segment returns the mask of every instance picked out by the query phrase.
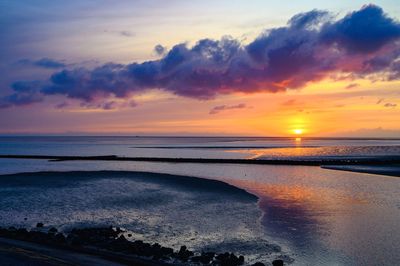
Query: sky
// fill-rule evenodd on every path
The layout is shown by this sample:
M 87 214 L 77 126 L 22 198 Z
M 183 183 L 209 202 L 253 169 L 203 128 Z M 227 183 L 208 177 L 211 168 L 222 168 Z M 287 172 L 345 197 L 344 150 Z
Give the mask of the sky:
M 134 135 L 182 135 L 301 136 L 400 137 L 400 7 L 397 0 L 377 1 L 373 3 L 361 1 L 323 1 L 211 0 L 194 1 L 174 0 L 135 0 L 129 1 L 87 0 L 83 1 L 25 0 L 0 0 L 0 134 L 111 134 Z

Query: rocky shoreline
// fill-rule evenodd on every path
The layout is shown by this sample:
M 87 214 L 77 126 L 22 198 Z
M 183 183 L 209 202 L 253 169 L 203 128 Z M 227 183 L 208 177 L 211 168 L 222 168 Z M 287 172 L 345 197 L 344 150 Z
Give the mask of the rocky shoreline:
M 54 226 L 49 229 L 45 229 L 43 223 L 38 223 L 35 228 L 31 229 L 10 227 L 8 228 L 0 228 L 0 237 L 5 238 L 35 243 L 67 250 L 71 250 L 98 256 L 127 265 L 213 265 L 228 266 L 245 265 L 245 258 L 228 252 L 222 253 L 209 252 L 195 253 L 187 249 L 186 246 L 181 246 L 178 252 L 168 247 L 164 247 L 157 243 L 152 244 L 144 242 L 140 240 L 132 241 L 127 240 L 124 235 L 124 230 L 118 227 L 103 227 L 75 228 L 66 233 L 59 232 Z M 252 265 L 256 266 L 271 265 L 276 266 L 280 266 L 284 265 L 284 261 L 278 259 L 266 264 L 259 262 Z

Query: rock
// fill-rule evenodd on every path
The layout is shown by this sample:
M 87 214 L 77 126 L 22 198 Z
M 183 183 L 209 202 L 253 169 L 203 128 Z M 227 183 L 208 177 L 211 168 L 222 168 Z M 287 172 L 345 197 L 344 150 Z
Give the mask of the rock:
M 225 266 L 242 265 L 244 262 L 244 258 L 242 255 L 241 258 L 239 258 L 235 255 L 233 253 L 229 253 L 225 252 L 227 253 L 219 254 L 216 257 L 216 258 L 221 266 Z
M 183 261 L 187 261 L 189 258 L 190 257 L 191 257 L 195 254 L 191 251 L 187 250 L 187 247 L 185 246 L 181 246 L 181 247 L 177 255 L 179 256 L 177 257 Z
M 25 228 L 20 228 L 22 229 L 18 229 L 16 232 L 16 236 L 20 238 L 24 239 L 28 237 L 29 233 Z
M 202 257 L 200 256 L 193 256 L 191 259 L 192 262 L 200 262 L 200 261 Z
M 50 228 L 48 232 L 54 234 L 58 232 L 59 231 L 55 228 L 53 227 L 51 228 Z
M 283 266 L 284 264 L 283 260 L 277 259 L 279 260 L 274 260 L 272 263 L 273 266 Z
M 162 247 L 161 246 L 161 250 L 164 255 L 170 255 L 174 253 L 172 252 L 174 252 L 172 248 Z
M 214 259 L 215 253 L 211 252 L 205 252 L 207 253 L 202 253 L 200 257 L 199 255 L 199 259 L 198 261 L 204 264 L 208 264 Z
M 185 246 L 181 246 L 179 252 L 180 253 L 182 253 L 186 251 L 187 249 L 187 247 Z
M 243 256 L 236 256 L 235 254 L 226 252 L 217 255 L 213 252 L 203 252 L 195 257 L 193 252 L 188 250 L 186 246 L 181 246 L 178 252 L 174 252 L 172 248 L 163 247 L 158 243 L 151 244 L 138 240 L 132 242 L 126 239 L 122 232 L 125 232 L 120 228 L 107 227 L 93 228 L 76 228 L 65 234 L 59 233 L 56 228 L 52 227 L 46 232 L 43 230 L 37 230 L 33 229 L 30 231 L 13 227 L 7 228 L 0 228 L 0 236 L 43 244 L 83 250 L 92 248 L 114 252 L 127 255 L 131 254 L 151 258 L 158 261 L 163 260 L 168 261 L 173 260 L 180 264 L 188 262 L 192 262 L 198 265 L 207 265 L 234 266 L 243 265 L 245 260 Z M 283 261 L 279 259 L 281 257 L 275 257 L 276 259 L 273 263 L 274 266 L 278 266 L 283 265 Z M 38 223 L 35 227 L 40 228 L 44 227 L 44 223 Z M 255 266 L 263 266 L 264 264 L 256 262 Z M 275 264 L 281 262 L 281 264 Z
M 260 262 L 255 262 L 257 263 L 252 264 L 252 266 L 265 266 L 265 264 Z
M 61 233 L 57 233 L 54 238 L 54 241 L 58 244 L 66 244 L 66 240 L 65 236 Z
M 44 225 L 44 224 L 40 222 L 36 224 L 37 229 L 38 228 L 42 228 Z

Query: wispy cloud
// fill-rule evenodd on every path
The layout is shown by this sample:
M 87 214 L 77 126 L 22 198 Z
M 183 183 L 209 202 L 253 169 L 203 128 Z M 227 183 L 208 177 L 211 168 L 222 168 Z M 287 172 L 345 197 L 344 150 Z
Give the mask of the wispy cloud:
M 240 109 L 249 108 L 243 103 L 235 105 L 221 105 L 213 107 L 209 112 L 209 114 L 216 114 L 223 111 L 228 110 L 236 109 Z
M 119 34 L 126 37 L 134 37 L 135 35 L 133 32 L 125 30 L 121 31 L 120 30 Z
M 19 64 L 30 65 L 44 68 L 53 69 L 62 68 L 66 67 L 66 64 L 61 61 L 49 58 L 42 58 L 38 60 L 23 59 L 18 61 Z
M 297 100 L 295 99 L 290 99 L 286 101 L 281 104 L 283 106 L 292 106 L 298 104 Z
M 350 83 L 352 84 L 348 84 L 345 88 L 346 89 L 352 89 L 360 86 L 359 85 L 358 83 Z
M 393 108 L 394 108 L 398 105 L 395 103 L 386 103 L 385 102 L 384 107 Z

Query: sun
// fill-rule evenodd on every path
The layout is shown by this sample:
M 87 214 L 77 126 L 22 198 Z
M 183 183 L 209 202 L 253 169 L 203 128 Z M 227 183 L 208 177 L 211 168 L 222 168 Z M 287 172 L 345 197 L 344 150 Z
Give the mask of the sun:
M 301 135 L 303 133 L 303 129 L 295 129 L 294 128 L 293 133 L 297 135 Z

